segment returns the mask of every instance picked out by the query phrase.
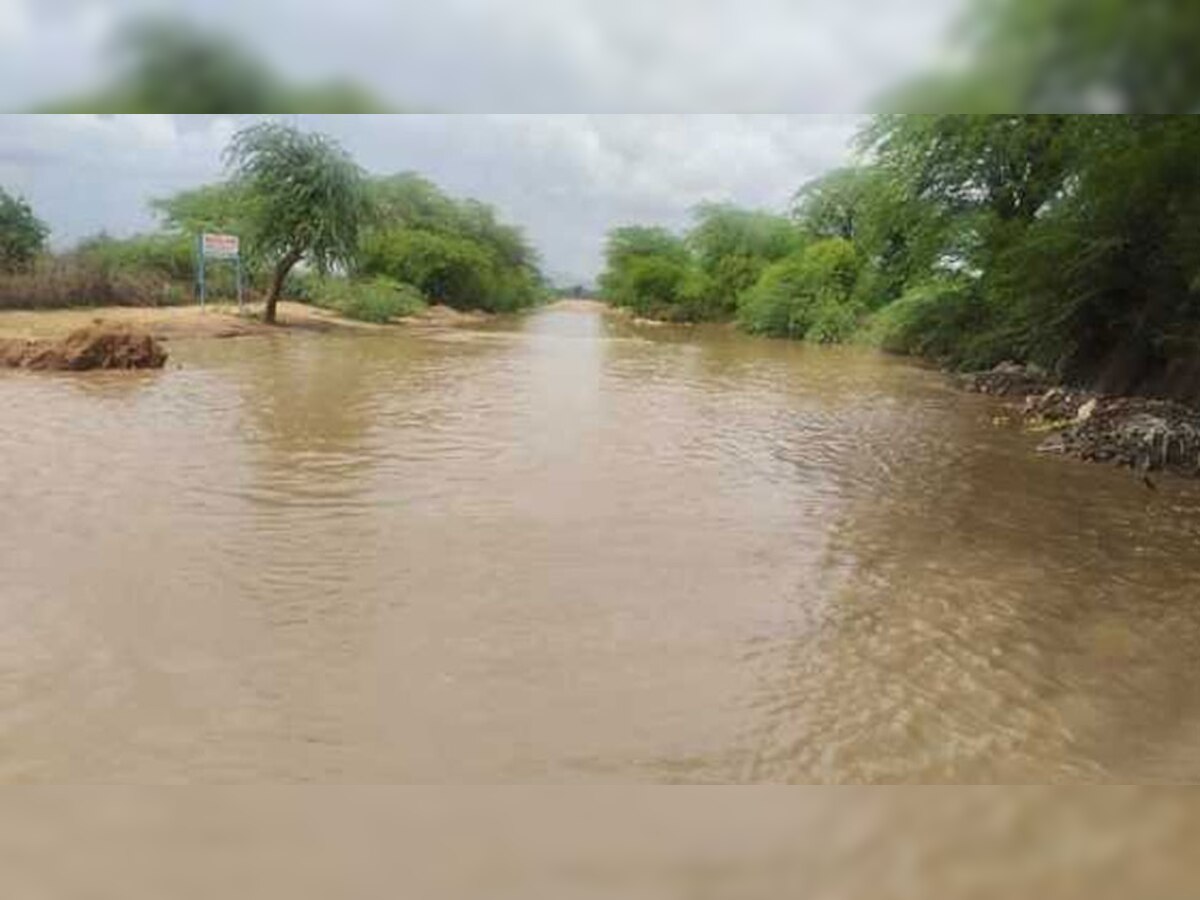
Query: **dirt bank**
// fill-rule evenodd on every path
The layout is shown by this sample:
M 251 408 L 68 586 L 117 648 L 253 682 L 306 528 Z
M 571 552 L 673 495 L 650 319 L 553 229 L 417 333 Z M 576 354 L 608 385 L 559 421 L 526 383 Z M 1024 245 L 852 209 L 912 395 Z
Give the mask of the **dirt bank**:
M 0 360 L 5 366 L 41 370 L 58 370 L 81 371 L 97 369 L 135 369 L 162 368 L 167 358 L 167 353 L 157 339 L 147 332 L 127 326 L 94 325 L 75 330 L 63 338 L 19 339 L 0 339 Z
M 360 331 L 378 331 L 392 326 L 347 319 L 332 311 L 290 301 L 281 301 L 277 309 L 278 324 L 270 326 L 261 322 L 261 304 L 248 304 L 244 313 L 239 313 L 235 305 L 208 305 L 203 311 L 196 305 L 164 307 L 92 307 L 33 311 L 25 310 L 0 311 L 0 339 L 20 339 L 61 338 L 80 328 L 98 325 L 140 328 L 162 341 L 191 338 L 222 338 L 252 335 L 276 334 L 288 330 L 315 331 L 349 330 Z M 482 312 L 461 312 L 448 307 L 434 305 L 414 316 L 397 320 L 398 325 L 432 327 L 455 327 L 476 324 L 491 317 Z
M 280 302 L 278 310 L 278 326 L 267 326 L 260 320 L 260 307 L 247 305 L 246 314 L 239 314 L 236 306 L 208 305 L 203 311 L 196 305 L 164 307 L 92 307 L 51 310 L 0 311 L 0 338 L 60 338 L 79 328 L 95 325 L 135 327 L 147 331 L 160 340 L 223 337 L 276 333 L 281 329 L 292 328 L 304 330 L 359 329 L 371 330 L 380 326 L 345 319 L 332 312 L 294 302 Z
M 1047 373 L 1036 367 L 1004 362 L 990 371 L 960 376 L 960 384 L 970 391 L 1001 397 L 1030 430 L 1050 432 L 1038 447 L 1039 452 L 1062 454 L 1089 461 L 1111 463 L 1143 472 L 1163 470 L 1191 477 L 1200 477 L 1200 411 L 1169 400 L 1138 397 L 1111 396 L 1054 385 Z

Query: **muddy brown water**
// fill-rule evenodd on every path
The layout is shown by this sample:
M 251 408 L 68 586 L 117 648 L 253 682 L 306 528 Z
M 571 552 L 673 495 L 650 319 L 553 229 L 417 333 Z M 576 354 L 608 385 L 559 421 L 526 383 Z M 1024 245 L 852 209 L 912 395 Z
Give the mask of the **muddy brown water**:
M 577 302 L 476 328 L 173 341 L 167 370 L 151 373 L 0 373 L 0 781 L 207 782 L 934 782 L 1175 781 L 1200 779 L 1200 486 L 1164 477 L 1154 492 L 1123 472 L 1034 454 L 1037 437 L 993 426 L 991 401 L 957 392 L 937 372 L 858 348 L 827 349 L 745 338 L 724 330 L 639 327 Z

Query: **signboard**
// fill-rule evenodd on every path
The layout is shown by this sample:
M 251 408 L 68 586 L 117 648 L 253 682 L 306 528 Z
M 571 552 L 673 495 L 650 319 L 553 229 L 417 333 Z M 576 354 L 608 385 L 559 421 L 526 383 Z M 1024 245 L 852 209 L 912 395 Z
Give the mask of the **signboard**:
M 240 241 L 237 235 L 214 233 L 201 233 L 197 242 L 197 291 L 201 308 L 204 308 L 207 294 L 206 267 L 206 260 L 232 260 L 236 268 L 236 285 L 239 310 L 244 307 L 242 262 L 240 256 Z
M 207 258 L 220 259 L 236 259 L 239 255 L 239 238 L 235 235 L 212 233 L 204 233 L 201 237 L 201 247 L 203 256 Z

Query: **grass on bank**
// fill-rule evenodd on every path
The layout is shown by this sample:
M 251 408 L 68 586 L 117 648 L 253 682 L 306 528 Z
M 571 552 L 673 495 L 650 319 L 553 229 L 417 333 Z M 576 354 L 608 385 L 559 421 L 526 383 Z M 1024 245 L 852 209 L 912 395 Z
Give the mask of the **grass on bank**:
M 421 292 L 413 286 L 382 276 L 364 280 L 306 275 L 289 280 L 288 296 L 355 320 L 377 323 L 385 323 L 397 318 L 415 315 L 427 308 L 427 301 Z

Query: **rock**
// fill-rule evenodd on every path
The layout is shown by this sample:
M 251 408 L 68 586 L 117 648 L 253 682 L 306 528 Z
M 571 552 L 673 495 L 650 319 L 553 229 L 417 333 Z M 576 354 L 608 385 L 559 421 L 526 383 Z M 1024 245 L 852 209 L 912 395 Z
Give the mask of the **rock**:
M 1094 399 L 1090 393 L 1060 387 L 1056 387 L 1025 399 L 1023 411 L 1027 420 L 1037 424 L 1063 424 L 1076 420 L 1081 409 Z
M 125 326 L 108 326 L 96 324 L 72 332 L 63 339 L 53 340 L 9 340 L 0 342 L 0 359 L 6 366 L 42 370 L 60 370 L 79 371 L 97 369 L 129 369 L 162 368 L 167 358 L 167 353 L 150 333 Z
M 1087 422 L 1091 417 L 1095 411 L 1098 405 L 1098 398 L 1093 397 L 1082 405 L 1076 413 L 1076 422 L 1081 424 Z

